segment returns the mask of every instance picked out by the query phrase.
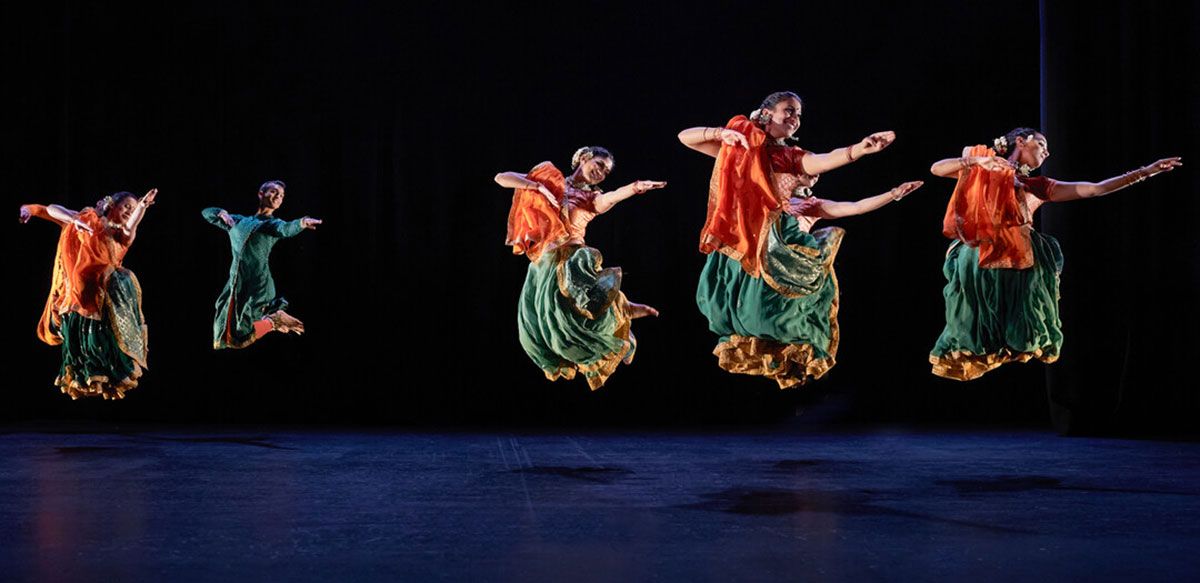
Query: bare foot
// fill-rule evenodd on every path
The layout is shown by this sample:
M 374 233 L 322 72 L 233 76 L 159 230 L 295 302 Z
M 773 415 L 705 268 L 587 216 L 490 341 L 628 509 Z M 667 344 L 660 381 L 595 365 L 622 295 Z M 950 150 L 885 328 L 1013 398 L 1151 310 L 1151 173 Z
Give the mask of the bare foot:
M 296 318 L 288 314 L 282 310 L 278 310 L 269 316 L 275 330 L 282 333 L 293 332 L 297 334 L 303 334 L 304 330 L 304 324 Z
M 635 319 L 648 316 L 658 317 L 660 312 L 656 309 L 648 305 L 629 302 L 629 313 L 631 319 Z

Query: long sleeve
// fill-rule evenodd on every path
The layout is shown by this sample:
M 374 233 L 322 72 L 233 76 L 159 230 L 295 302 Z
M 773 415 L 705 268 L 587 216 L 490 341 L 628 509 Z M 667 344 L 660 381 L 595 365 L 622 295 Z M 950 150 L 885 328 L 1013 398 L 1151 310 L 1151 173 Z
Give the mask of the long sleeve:
M 290 221 L 285 221 L 278 219 L 272 219 L 267 221 L 260 227 L 259 231 L 270 236 L 281 238 L 287 238 L 296 236 L 304 230 L 302 219 L 297 219 Z
M 220 213 L 224 210 L 216 207 L 210 207 L 202 210 L 201 213 L 203 218 L 210 223 L 226 231 L 230 230 L 231 227 L 219 218 Z M 235 216 L 230 215 L 232 219 Z M 237 220 L 235 217 L 235 223 Z

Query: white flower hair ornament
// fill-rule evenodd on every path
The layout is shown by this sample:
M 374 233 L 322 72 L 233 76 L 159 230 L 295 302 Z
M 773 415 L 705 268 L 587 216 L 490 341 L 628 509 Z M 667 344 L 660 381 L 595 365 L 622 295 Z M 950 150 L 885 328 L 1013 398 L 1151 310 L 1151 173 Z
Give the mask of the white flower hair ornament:
M 1002 136 L 997 138 L 993 141 L 995 151 L 1002 155 L 1007 154 L 1008 150 L 1008 145 L 1006 136 Z
M 96 211 L 101 215 L 105 215 L 111 207 L 114 201 L 113 197 L 110 195 L 105 195 L 97 204 Z
M 592 158 L 594 154 L 591 147 L 580 147 L 573 155 L 571 161 L 571 168 L 575 169 Z

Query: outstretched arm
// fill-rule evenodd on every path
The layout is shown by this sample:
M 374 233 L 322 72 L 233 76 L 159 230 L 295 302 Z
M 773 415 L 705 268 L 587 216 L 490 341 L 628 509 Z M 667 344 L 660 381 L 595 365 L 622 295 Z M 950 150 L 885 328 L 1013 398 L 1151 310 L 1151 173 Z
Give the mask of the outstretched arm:
M 597 213 L 605 213 L 618 203 L 635 195 L 644 193 L 650 190 L 663 188 L 668 184 L 664 181 L 637 181 L 621 187 L 613 191 L 599 194 L 594 199 L 593 204 Z
M 793 198 L 788 203 L 787 212 L 795 216 L 806 215 L 811 216 L 815 215 L 827 219 L 840 218 L 865 214 L 878 209 L 892 202 L 898 201 L 923 185 L 923 181 L 911 181 L 902 184 L 884 193 L 852 202 L 833 201 L 811 198 L 807 199 Z
M 259 232 L 271 236 L 281 238 L 289 238 L 297 235 L 305 230 L 314 230 L 318 225 L 322 224 L 322 220 L 306 216 L 301 218 L 290 221 L 285 221 L 278 219 L 272 219 L 267 221 L 259 228 Z
M 678 135 L 679 140 L 687 147 L 715 158 L 719 153 L 722 143 L 749 148 L 748 142 L 745 135 L 735 130 L 724 128 L 700 127 L 694 127 L 681 131 Z
M 536 181 L 529 179 L 526 174 L 515 172 L 501 172 L 496 175 L 494 179 L 496 183 L 505 188 L 535 190 L 541 193 L 554 206 L 558 208 L 559 204 L 554 195 L 547 187 Z
M 863 139 L 858 143 L 823 154 L 807 154 L 800 160 L 804 173 L 811 175 L 819 175 L 858 160 L 863 156 L 880 152 L 894 142 L 896 136 L 894 131 L 885 131 L 871 134 Z
M 1089 182 L 1056 182 L 1050 192 L 1048 199 L 1053 202 L 1062 202 L 1103 196 L 1119 190 L 1158 174 L 1171 171 L 1182 164 L 1180 157 L 1170 157 L 1130 172 L 1097 183 Z
M 222 229 L 227 231 L 236 225 L 236 220 L 228 213 L 223 209 L 216 207 L 210 207 L 202 210 L 201 213 L 203 218 L 210 223 Z
M 61 227 L 71 223 L 79 230 L 89 234 L 94 233 L 91 227 L 78 219 L 79 212 L 57 205 L 23 205 L 20 209 L 19 222 L 26 223 L 31 217 L 36 217 L 53 222 Z
M 141 198 L 128 219 L 125 223 L 121 224 L 117 230 L 117 238 L 126 246 L 131 245 L 136 237 L 137 229 L 145 214 L 146 209 L 150 206 L 154 204 L 157 193 L 157 189 L 151 189 Z
M 157 193 L 157 189 L 155 188 L 148 191 L 139 201 L 137 206 L 124 226 L 131 234 L 135 234 L 137 228 L 144 217 L 147 209 L 155 203 Z
M 977 166 L 989 171 L 997 171 L 1012 166 L 1006 159 L 996 156 L 969 156 L 971 147 L 964 148 L 962 157 L 944 159 L 934 163 L 930 169 L 931 173 L 938 177 L 956 178 L 961 171 Z
M 29 204 L 20 206 L 19 222 L 26 223 L 33 217 L 39 218 L 53 222 L 61 226 L 74 221 L 78 214 L 77 212 L 58 205 L 49 205 Z

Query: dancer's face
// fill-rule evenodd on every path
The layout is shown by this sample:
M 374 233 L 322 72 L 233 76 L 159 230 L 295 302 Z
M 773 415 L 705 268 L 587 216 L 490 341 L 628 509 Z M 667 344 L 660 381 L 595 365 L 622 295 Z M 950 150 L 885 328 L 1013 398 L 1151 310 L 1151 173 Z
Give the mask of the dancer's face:
M 820 177 L 819 175 L 801 174 L 797 176 L 799 186 L 800 185 L 810 188 L 814 187 L 818 181 Z
M 612 158 L 608 157 L 595 156 L 580 165 L 580 175 L 588 184 L 595 185 L 600 183 L 611 173 L 614 164 Z
M 278 209 L 283 203 L 285 195 L 284 189 L 273 183 L 264 191 L 258 193 L 260 208 L 266 210 L 268 209 L 273 211 Z
M 802 111 L 802 106 L 800 102 L 792 97 L 778 102 L 771 110 L 765 110 L 766 118 L 765 132 L 774 139 L 791 137 L 800 128 L 800 119 Z
M 108 209 L 106 215 L 109 220 L 121 223 L 125 223 L 129 220 L 137 206 L 137 200 L 133 197 L 126 197 Z
M 1039 168 L 1050 155 L 1047 138 L 1043 135 L 1039 133 L 1035 133 L 1031 138 L 1026 138 L 1018 137 L 1016 147 L 1018 155 L 1018 163 L 1025 164 L 1033 168 Z

